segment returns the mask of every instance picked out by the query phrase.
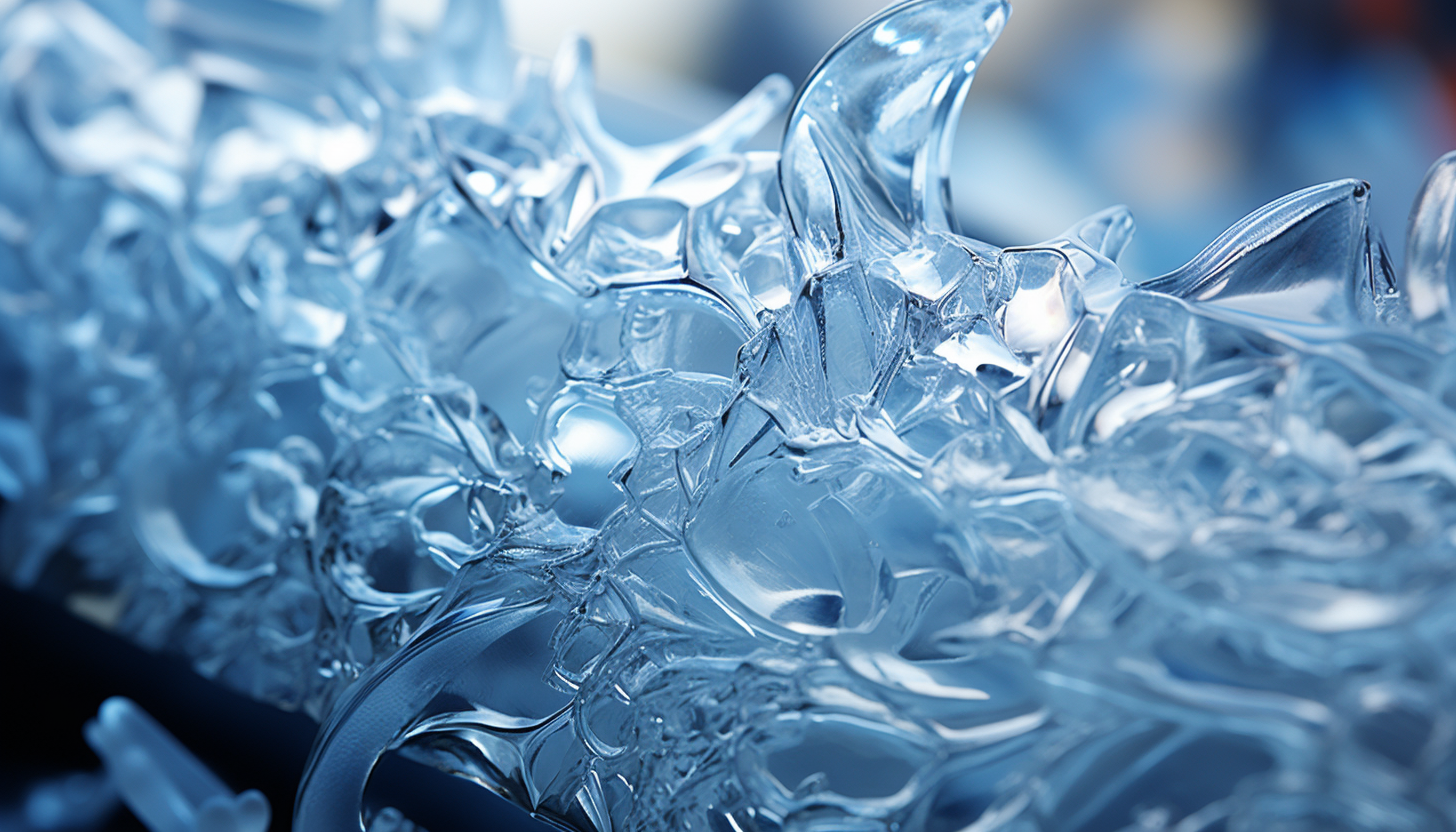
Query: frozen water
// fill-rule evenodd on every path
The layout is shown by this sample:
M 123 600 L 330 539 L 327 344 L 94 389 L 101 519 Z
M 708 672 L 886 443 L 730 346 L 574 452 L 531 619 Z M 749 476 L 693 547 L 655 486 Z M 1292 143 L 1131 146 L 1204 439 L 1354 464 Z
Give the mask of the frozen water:
M 115 811 L 118 801 L 116 788 L 109 778 L 102 772 L 76 772 L 42 780 L 29 786 L 25 793 L 18 812 L 7 812 L 0 817 L 5 829 L 15 832 L 67 832 L 71 830 L 94 829 L 100 827 Z
M 1306 189 L 1252 213 L 1184 267 L 1162 277 L 1125 273 L 1116 263 L 1134 230 L 1129 211 L 1111 207 L 1044 243 L 999 249 L 956 232 L 944 170 L 961 99 L 1010 11 L 1000 0 L 911 0 L 880 13 L 835 47 L 797 95 L 773 76 L 715 122 L 675 141 L 633 148 L 604 131 L 595 112 L 589 47 L 571 41 L 552 66 L 511 53 L 494 3 L 30 0 L 0 10 L 0 567 L 13 584 L 61 596 L 68 607 L 145 645 L 188 654 L 203 675 L 323 723 L 294 814 L 297 829 L 413 829 L 393 808 L 360 817 L 371 769 L 391 749 L 462 775 L 574 830 L 828 831 L 1438 830 L 1456 822 L 1456 359 L 1452 355 L 1456 154 L 1437 162 L 1414 208 L 1401 271 L 1368 221 L 1369 185 L 1353 179 Z M 789 105 L 781 154 L 738 148 Z
M 178 741 L 133 702 L 121 697 L 112 697 L 103 703 L 96 718 L 85 725 L 85 739 L 103 762 L 111 785 L 150 832 L 265 832 L 271 813 L 267 800 L 254 789 L 235 795 Z

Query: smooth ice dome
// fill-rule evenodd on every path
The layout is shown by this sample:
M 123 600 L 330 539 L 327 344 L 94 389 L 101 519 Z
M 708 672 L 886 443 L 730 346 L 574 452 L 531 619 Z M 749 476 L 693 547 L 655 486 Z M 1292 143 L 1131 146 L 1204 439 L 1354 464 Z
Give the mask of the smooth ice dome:
M 594 108 L 590 49 L 568 42 L 552 66 L 510 53 L 495 4 L 451 2 L 437 21 L 390 3 L 32 0 L 0 18 L 0 463 L 4 574 L 147 646 L 180 652 L 218 682 L 322 723 L 293 816 L 297 830 L 402 829 L 400 813 L 361 804 L 372 767 L 390 749 L 471 779 L 570 829 L 807 832 L 1430 830 L 1456 825 L 1456 409 L 1452 348 L 1456 154 L 1437 162 L 1414 209 L 1401 272 L 1367 221 L 1368 185 L 1352 179 L 1297 192 L 1251 214 L 1180 270 L 1159 277 L 1126 273 L 1116 264 L 1134 229 L 1128 210 L 1111 207 L 1047 242 L 1001 250 L 957 233 L 945 173 L 961 100 L 1010 11 L 998 0 L 910 0 L 873 17 L 832 50 L 799 92 L 772 76 L 718 120 L 678 140 L 634 148 L 603 131 Z M 780 154 L 737 150 L 788 106 Z M 229 807 L 238 829 L 258 822 L 256 807 Z

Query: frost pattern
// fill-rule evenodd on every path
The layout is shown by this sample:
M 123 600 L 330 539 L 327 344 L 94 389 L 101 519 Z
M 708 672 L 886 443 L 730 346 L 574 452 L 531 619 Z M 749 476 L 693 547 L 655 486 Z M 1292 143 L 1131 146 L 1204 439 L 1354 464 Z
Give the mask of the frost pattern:
M 184 652 L 206 676 L 323 723 L 294 815 L 299 830 L 408 827 L 394 810 L 360 818 L 370 768 L 390 748 L 466 777 L 579 831 L 1439 830 L 1456 823 L 1456 452 L 1456 368 L 1452 356 L 1456 154 L 1438 161 L 1415 207 L 1401 274 L 1367 220 L 1368 185 L 1348 179 L 1298 192 L 1253 213 L 1177 272 L 1147 279 L 1115 265 L 1134 228 L 1128 211 L 1113 207 L 1045 243 L 1001 250 L 956 233 L 944 173 L 961 99 L 1010 10 L 999 0 L 909 0 L 870 19 L 829 54 L 794 100 L 780 155 L 736 150 L 790 102 L 789 82 L 773 76 L 713 124 L 673 142 L 632 148 L 603 131 L 595 111 L 589 47 L 569 42 L 551 67 L 509 53 L 496 7 L 451 1 L 437 20 L 395 3 L 35 0 L 0 13 L 0 458 L 4 574 L 145 645 Z

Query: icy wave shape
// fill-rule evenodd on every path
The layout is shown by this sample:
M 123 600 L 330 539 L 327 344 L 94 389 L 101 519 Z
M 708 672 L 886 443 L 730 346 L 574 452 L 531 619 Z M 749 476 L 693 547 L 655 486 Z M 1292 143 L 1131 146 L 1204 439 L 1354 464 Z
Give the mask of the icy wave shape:
M 827 55 L 791 105 L 781 154 L 736 150 L 789 102 L 789 83 L 773 76 L 717 121 L 677 141 L 632 148 L 604 132 L 594 110 L 589 49 L 572 42 L 550 68 L 508 52 L 497 8 L 486 4 L 327 3 L 42 0 L 0 12 L 0 461 L 5 575 L 145 645 L 183 652 L 218 681 L 323 722 L 294 814 L 298 830 L 348 830 L 399 814 L 363 810 L 370 769 L 390 749 L 469 778 L 570 829 L 735 831 L 1436 830 L 1456 823 L 1456 536 L 1456 366 L 1451 358 L 1456 156 L 1437 162 L 1415 207 L 1400 275 L 1367 220 L 1368 185 L 1350 180 L 1309 188 L 1260 209 L 1175 273 L 1142 280 L 1115 265 L 1134 225 L 1115 207 L 1037 245 L 1000 249 L 956 234 L 944 173 L 968 81 L 1009 15 L 999 0 L 911 0 L 870 19 Z

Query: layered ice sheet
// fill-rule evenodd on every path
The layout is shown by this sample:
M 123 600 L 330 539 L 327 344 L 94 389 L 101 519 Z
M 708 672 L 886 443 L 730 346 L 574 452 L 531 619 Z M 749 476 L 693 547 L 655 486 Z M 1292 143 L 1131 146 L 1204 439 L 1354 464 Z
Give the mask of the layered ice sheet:
M 1134 230 L 1128 211 L 1114 207 L 1043 243 L 1001 250 L 956 233 L 944 173 L 961 97 L 1009 13 L 997 0 L 911 0 L 870 19 L 829 54 L 793 101 L 780 155 L 736 150 L 790 102 L 789 82 L 773 76 L 716 122 L 671 143 L 629 147 L 602 130 L 594 108 L 589 48 L 570 42 L 550 67 L 511 54 L 492 3 L 35 0 L 0 10 L 0 478 L 4 574 L 145 645 L 186 653 L 204 675 L 323 723 L 294 817 L 304 831 L 409 826 L 394 810 L 360 816 L 371 767 L 390 748 L 437 765 L 579 831 L 1435 830 L 1456 824 L 1456 409 L 1452 348 L 1456 156 L 1438 161 L 1414 209 L 1402 272 L 1367 221 L 1368 185 L 1351 180 L 1310 188 L 1260 209 L 1171 275 L 1126 275 L 1115 262 Z

